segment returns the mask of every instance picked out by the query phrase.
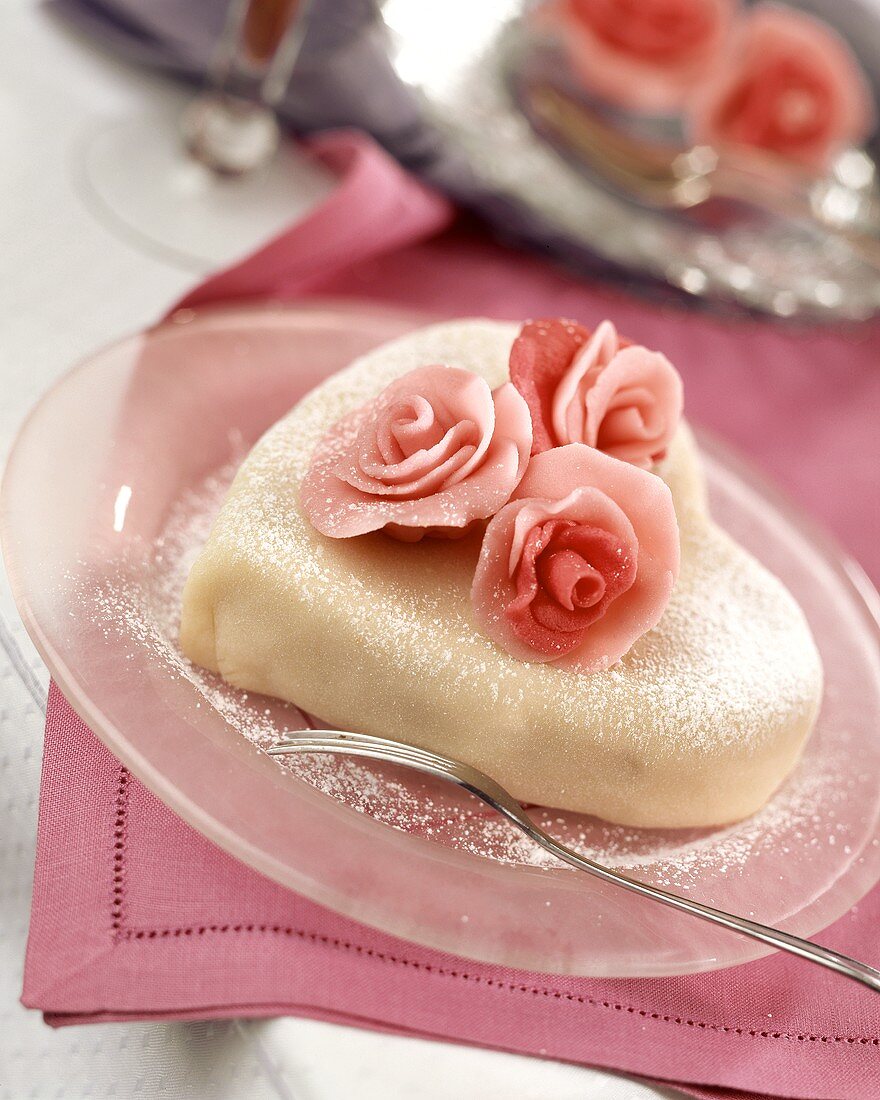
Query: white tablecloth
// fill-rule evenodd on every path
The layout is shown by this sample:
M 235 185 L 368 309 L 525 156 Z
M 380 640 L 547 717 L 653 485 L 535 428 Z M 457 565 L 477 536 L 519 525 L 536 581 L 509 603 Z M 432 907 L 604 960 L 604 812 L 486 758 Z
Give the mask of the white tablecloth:
M 615 1075 L 514 1056 L 294 1019 L 260 1022 L 99 1025 L 54 1032 L 18 1004 L 29 910 L 46 675 L 17 618 L 4 577 L 0 582 L 0 888 L 0 1096 L 3 1100 L 158 1097 L 318 1100 L 333 1098 L 436 1100 L 449 1097 L 516 1098 L 520 1100 L 636 1100 L 677 1095 Z M 94 50 L 38 9 L 35 0 L 1 0 L 0 11 L 0 457 L 2 462 L 24 413 L 53 379 L 89 350 L 151 322 L 192 283 L 194 275 L 125 241 L 105 226 L 90 207 L 82 182 L 80 150 L 87 134 L 101 120 L 179 104 L 181 93 Z

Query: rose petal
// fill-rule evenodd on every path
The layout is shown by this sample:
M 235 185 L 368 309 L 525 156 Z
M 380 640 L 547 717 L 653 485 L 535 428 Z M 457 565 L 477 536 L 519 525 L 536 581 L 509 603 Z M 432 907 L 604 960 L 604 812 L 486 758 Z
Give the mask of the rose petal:
M 586 442 L 595 447 L 595 442 L 588 438 L 586 398 L 595 381 L 609 364 L 618 351 L 620 344 L 615 325 L 606 320 L 601 322 L 591 337 L 573 357 L 570 365 L 558 382 L 552 398 L 552 420 L 555 439 L 561 444 L 572 442 Z
M 648 469 L 662 456 L 676 432 L 683 409 L 683 387 L 680 377 L 666 356 L 639 346 L 622 348 L 599 373 L 585 395 L 586 419 L 585 441 L 609 455 Z
M 533 423 L 533 453 L 538 453 L 559 444 L 553 429 L 553 402 L 556 389 L 577 352 L 590 337 L 589 330 L 574 322 L 562 319 L 549 319 L 528 322 L 523 326 L 511 348 L 509 367 L 511 381 L 527 403 Z
M 582 444 L 571 444 L 534 456 L 511 501 L 490 521 L 485 534 L 472 589 L 473 612 L 479 628 L 514 657 L 526 661 L 550 661 L 574 671 L 599 671 L 617 662 L 640 636 L 656 625 L 666 607 L 678 573 L 680 552 L 678 528 L 670 491 L 662 479 Z M 505 610 L 520 596 L 516 585 L 517 568 L 533 526 L 551 516 L 601 528 L 625 546 L 636 562 L 636 576 L 630 587 L 609 603 L 603 615 L 585 630 L 577 645 L 569 648 L 570 637 L 542 638 L 537 649 L 520 637 Z
M 647 469 L 662 457 L 678 426 L 683 406 L 682 381 L 667 358 L 619 336 L 611 321 L 602 321 L 593 334 L 570 321 L 535 321 L 525 326 L 511 347 L 510 376 L 530 406 L 534 425 L 533 454 L 573 442 L 582 442 Z
M 516 635 L 533 653 L 533 658 L 553 660 L 582 646 L 586 631 L 605 614 L 610 604 L 632 585 L 636 576 L 637 542 L 630 528 L 625 538 L 618 537 L 595 522 L 595 512 L 609 503 L 607 498 L 588 501 L 589 489 L 580 489 L 548 509 L 548 517 L 530 530 L 514 577 L 516 596 L 503 610 Z M 577 515 L 585 513 L 593 518 L 582 523 Z M 550 518 L 557 512 L 566 518 Z
M 357 444 L 348 454 L 336 473 L 349 484 L 367 494 L 417 498 L 438 490 L 452 479 L 463 480 L 479 463 L 487 451 L 495 423 L 495 410 L 490 389 L 483 378 L 458 368 L 438 366 L 419 368 L 392 382 L 370 406 L 358 432 Z M 391 434 L 408 436 L 408 452 L 394 462 L 386 462 L 385 455 L 391 453 Z M 389 414 L 411 407 L 414 416 L 397 431 L 388 420 Z
M 416 370 L 393 383 L 377 400 L 339 420 L 317 446 L 301 489 L 301 503 L 311 523 L 323 534 L 337 538 L 351 537 L 388 527 L 388 534 L 414 541 L 426 535 L 456 535 L 498 510 L 508 499 L 525 471 L 531 445 L 531 423 L 526 402 L 509 382 L 491 392 L 483 379 L 456 368 L 435 367 Z M 444 448 L 431 452 L 445 476 L 437 488 L 429 465 L 410 483 L 407 495 L 381 491 L 388 487 L 381 483 L 377 492 L 368 491 L 373 482 L 356 467 L 363 449 L 363 438 L 390 404 L 407 398 L 410 387 L 417 387 L 439 417 L 475 423 L 490 433 L 452 470 Z M 445 391 L 437 372 L 453 372 L 451 388 Z M 483 402 L 483 390 L 488 397 L 488 409 Z M 349 481 L 353 467 L 358 471 Z

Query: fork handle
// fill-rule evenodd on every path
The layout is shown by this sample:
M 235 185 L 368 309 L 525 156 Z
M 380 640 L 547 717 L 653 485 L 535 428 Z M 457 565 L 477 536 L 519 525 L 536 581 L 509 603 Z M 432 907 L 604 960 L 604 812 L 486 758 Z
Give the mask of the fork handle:
M 537 826 L 527 817 L 517 815 L 516 824 L 547 851 L 568 864 L 598 878 L 660 903 L 824 967 L 880 992 L 880 971 L 843 954 L 787 932 L 702 904 L 632 878 L 603 866 L 565 846 Z

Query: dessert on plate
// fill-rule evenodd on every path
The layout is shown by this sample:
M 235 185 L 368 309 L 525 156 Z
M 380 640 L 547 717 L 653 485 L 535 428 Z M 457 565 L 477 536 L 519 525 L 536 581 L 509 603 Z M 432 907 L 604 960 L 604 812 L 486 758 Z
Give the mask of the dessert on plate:
M 681 379 L 665 355 L 629 342 L 606 320 L 592 331 L 570 320 L 550 319 L 517 324 L 472 319 L 429 326 L 374 350 L 312 391 L 258 442 L 240 469 L 184 590 L 180 641 L 186 656 L 238 687 L 290 700 L 331 725 L 397 738 L 465 760 L 496 778 L 520 799 L 644 827 L 704 827 L 733 822 L 759 809 L 791 771 L 817 716 L 823 682 L 819 656 L 802 612 L 783 584 L 712 522 L 697 447 L 683 418 Z

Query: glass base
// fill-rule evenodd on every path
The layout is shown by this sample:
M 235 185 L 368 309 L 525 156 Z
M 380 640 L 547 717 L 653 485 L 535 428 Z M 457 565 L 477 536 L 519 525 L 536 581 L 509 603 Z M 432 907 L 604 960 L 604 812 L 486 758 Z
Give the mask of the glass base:
M 270 163 L 240 176 L 221 175 L 193 159 L 185 151 L 176 112 L 124 119 L 103 125 L 86 139 L 82 151 L 83 184 L 86 198 L 96 215 L 110 230 L 146 253 L 157 255 L 185 269 L 201 273 L 235 262 L 308 213 L 333 187 L 333 175 L 293 143 L 284 143 Z

